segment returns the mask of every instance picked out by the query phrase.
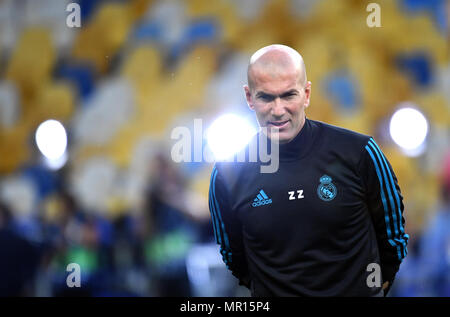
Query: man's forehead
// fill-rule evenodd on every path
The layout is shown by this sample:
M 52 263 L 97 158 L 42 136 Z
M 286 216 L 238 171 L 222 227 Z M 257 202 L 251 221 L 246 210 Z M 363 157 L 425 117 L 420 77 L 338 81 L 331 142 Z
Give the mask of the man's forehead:
M 280 68 L 275 66 L 271 67 L 267 66 L 265 67 L 255 67 L 251 69 L 251 75 L 254 80 L 260 82 L 290 81 L 294 81 L 298 79 L 299 75 L 299 70 L 292 68 Z
M 276 85 L 282 81 L 296 83 L 300 82 L 305 85 L 306 75 L 301 55 L 292 49 L 282 46 L 274 45 L 262 49 L 256 52 L 251 59 L 248 70 L 248 80 L 250 88 L 256 88 L 256 86 L 268 84 L 271 85 Z
M 299 77 L 297 72 L 279 73 L 255 72 L 253 78 L 253 87 L 255 91 L 262 91 L 267 93 L 276 94 L 282 93 L 292 89 L 299 89 Z

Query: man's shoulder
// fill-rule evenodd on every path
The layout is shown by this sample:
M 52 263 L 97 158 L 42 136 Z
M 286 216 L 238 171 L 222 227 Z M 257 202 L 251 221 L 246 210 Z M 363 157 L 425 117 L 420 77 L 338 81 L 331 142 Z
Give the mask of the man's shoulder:
M 323 141 L 328 141 L 333 144 L 337 145 L 354 145 L 351 147 L 365 146 L 371 137 L 371 136 L 361 133 L 342 127 L 337 126 L 319 121 L 315 120 L 310 120 L 313 125 L 315 125 L 321 129 L 321 136 Z
M 243 162 L 235 162 L 219 161 L 214 164 L 213 174 L 215 170 L 219 178 L 227 184 L 232 185 L 239 182 L 239 178 L 242 177 L 249 172 L 250 164 Z
M 236 164 L 236 162 L 218 161 L 214 163 L 214 169 L 217 170 L 220 175 L 227 175 L 231 173 L 236 173 L 236 170 L 240 168 L 240 164 Z

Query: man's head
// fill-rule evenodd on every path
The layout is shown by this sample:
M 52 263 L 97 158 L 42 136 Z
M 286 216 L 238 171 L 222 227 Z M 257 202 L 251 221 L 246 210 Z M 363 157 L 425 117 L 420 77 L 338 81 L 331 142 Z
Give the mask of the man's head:
M 305 121 L 305 109 L 309 104 L 311 88 L 311 83 L 307 81 L 305 66 L 301 55 L 296 51 L 288 46 L 280 45 L 270 45 L 259 50 L 252 55 L 248 68 L 248 85 L 244 86 L 247 102 L 250 108 L 255 111 L 260 127 L 268 127 L 268 137 L 271 138 L 274 133 L 279 135 L 279 143 L 286 143 L 292 140 L 299 132 L 303 126 Z

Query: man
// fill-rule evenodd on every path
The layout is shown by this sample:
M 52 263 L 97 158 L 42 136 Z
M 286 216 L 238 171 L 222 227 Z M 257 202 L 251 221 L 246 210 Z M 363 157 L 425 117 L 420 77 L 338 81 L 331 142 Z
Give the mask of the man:
M 251 58 L 248 70 L 248 86 L 244 86 L 246 98 L 249 106 L 255 113 L 265 137 L 279 143 L 279 169 L 274 173 L 260 174 L 259 163 L 238 163 L 226 162 L 216 163 L 211 178 L 209 203 L 216 240 L 220 245 L 224 262 L 241 284 L 249 288 L 253 296 L 382 296 L 386 294 L 407 251 L 408 235 L 404 233 L 403 199 L 393 170 L 383 153 L 371 137 L 306 118 L 305 110 L 310 104 L 311 82 L 307 81 L 305 66 L 301 55 L 291 48 L 283 45 L 272 45 L 258 50 Z

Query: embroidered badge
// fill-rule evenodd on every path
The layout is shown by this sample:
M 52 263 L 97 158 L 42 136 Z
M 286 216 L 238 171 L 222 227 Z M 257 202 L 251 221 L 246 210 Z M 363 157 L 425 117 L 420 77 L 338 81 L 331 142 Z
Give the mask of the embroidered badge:
M 327 175 L 323 175 L 320 179 L 320 184 L 317 189 L 317 193 L 320 199 L 324 201 L 329 201 L 333 200 L 336 196 L 337 194 L 337 190 L 336 186 L 332 183 L 332 179 L 331 177 Z

